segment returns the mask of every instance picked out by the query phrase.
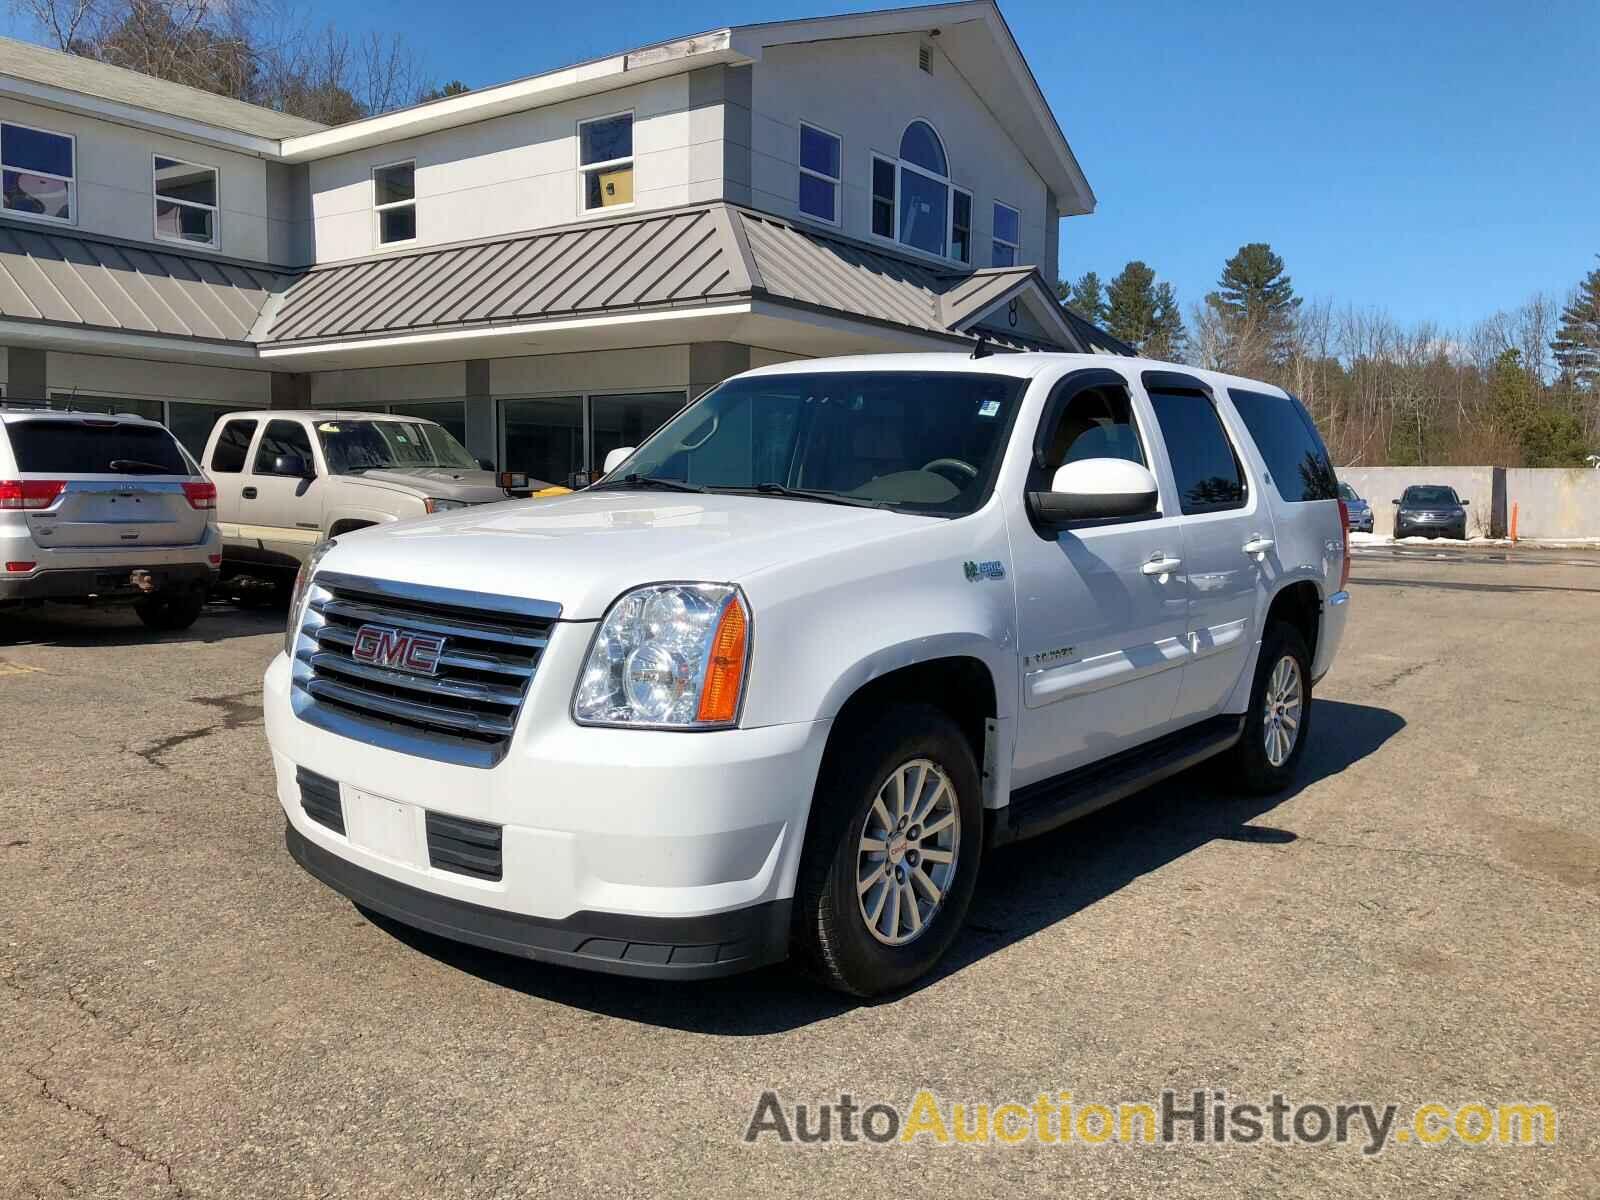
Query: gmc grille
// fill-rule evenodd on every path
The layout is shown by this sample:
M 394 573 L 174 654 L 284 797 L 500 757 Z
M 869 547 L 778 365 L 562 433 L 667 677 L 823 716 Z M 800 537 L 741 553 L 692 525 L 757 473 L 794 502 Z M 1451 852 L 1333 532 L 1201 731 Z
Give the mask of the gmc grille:
M 296 643 L 293 668 L 293 700 L 297 716 L 335 733 L 418 756 L 475 767 L 491 767 L 502 759 L 560 606 L 548 602 L 391 582 L 322 571 L 309 590 Z M 436 674 L 431 676 L 357 660 L 352 654 L 358 630 L 367 625 L 443 638 Z

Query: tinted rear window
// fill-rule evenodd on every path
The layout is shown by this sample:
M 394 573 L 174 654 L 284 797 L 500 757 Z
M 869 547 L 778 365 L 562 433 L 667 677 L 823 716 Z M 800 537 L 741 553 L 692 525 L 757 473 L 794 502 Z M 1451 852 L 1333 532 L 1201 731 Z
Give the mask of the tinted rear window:
M 1152 390 L 1149 394 L 1168 452 L 1179 493 L 1181 512 L 1191 514 L 1242 507 L 1247 500 L 1244 475 L 1210 398 L 1200 393 Z
M 1336 477 L 1326 449 L 1309 415 L 1296 399 L 1230 388 L 1229 395 L 1263 457 L 1274 484 L 1285 501 L 1296 502 L 1337 499 L 1339 495 Z
M 173 436 L 162 427 L 127 424 L 104 425 L 68 420 L 29 420 L 10 424 L 7 429 L 21 473 L 79 474 L 162 474 L 187 475 L 192 472 Z

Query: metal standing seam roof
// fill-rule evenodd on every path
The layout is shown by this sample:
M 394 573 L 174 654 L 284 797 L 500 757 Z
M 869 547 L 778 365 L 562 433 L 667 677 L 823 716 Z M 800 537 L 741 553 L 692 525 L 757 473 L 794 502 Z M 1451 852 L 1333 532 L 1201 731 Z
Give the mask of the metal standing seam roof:
M 245 342 L 272 293 L 283 286 L 283 277 L 268 270 L 125 244 L 4 224 L 0 226 L 0 317 L 214 341 Z
M 76 55 L 8 38 L 0 38 L 0 75 L 67 90 L 258 137 L 276 139 L 319 132 L 327 127 L 316 122 Z
M 750 295 L 752 282 L 728 220 L 715 207 L 679 211 L 545 232 L 489 243 L 441 248 L 314 269 L 292 282 L 272 322 L 268 342 L 277 343 L 513 322 L 674 306 Z

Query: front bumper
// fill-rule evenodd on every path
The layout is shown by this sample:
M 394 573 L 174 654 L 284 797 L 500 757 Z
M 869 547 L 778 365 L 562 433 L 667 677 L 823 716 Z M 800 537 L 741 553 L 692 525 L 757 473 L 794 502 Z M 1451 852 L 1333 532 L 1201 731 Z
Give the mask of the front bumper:
M 694 978 L 733 973 L 779 959 L 787 952 L 788 916 L 810 802 L 829 728 L 827 721 L 700 733 L 588 728 L 574 725 L 567 711 L 572 684 L 592 632 L 591 623 L 557 623 L 531 685 L 506 756 L 492 768 L 465 766 L 402 753 L 313 726 L 293 715 L 288 658 L 279 655 L 268 670 L 264 690 L 265 721 L 291 854 L 315 876 L 364 906 L 438 935 L 539 960 L 651 978 Z M 450 870 L 428 840 L 428 814 L 490 824 L 500 830 L 500 878 L 480 878 Z M 330 780 L 343 831 L 311 816 L 298 778 L 309 772 Z M 373 813 L 381 814 L 386 830 L 376 837 Z
M 1396 520 L 1394 532 L 1395 537 L 1419 536 L 1424 537 L 1448 537 L 1465 540 L 1466 534 L 1466 520 L 1462 519 L 1425 521 L 1413 520 Z
M 110 568 L 38 569 L 28 575 L 0 576 L 0 601 L 78 600 L 93 597 L 96 601 L 109 603 L 138 601 L 152 595 L 208 590 L 217 580 L 218 571 L 205 562 L 145 565 L 138 563 Z M 153 585 L 149 592 L 134 585 L 132 581 L 135 570 L 147 571 Z
M 313 876 L 361 906 L 418 929 L 478 947 L 540 961 L 608 973 L 660 979 L 700 979 L 736 973 L 783 959 L 787 953 L 791 901 L 786 899 L 699 917 L 669 918 L 583 911 L 564 919 L 542 919 L 484 905 L 473 904 L 404 884 L 359 866 L 306 839 L 290 822 L 286 824 L 286 842 L 290 855 Z

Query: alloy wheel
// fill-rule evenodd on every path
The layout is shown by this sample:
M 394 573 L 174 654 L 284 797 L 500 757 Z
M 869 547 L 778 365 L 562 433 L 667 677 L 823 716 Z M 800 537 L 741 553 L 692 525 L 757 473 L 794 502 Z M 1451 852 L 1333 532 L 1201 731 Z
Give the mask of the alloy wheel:
M 857 882 L 859 912 L 873 938 L 888 946 L 903 946 L 921 936 L 937 914 L 955 876 L 960 840 L 960 813 L 953 784 L 943 768 L 931 760 L 918 757 L 893 770 L 873 800 L 858 848 Z
M 1299 735 L 1303 704 L 1303 690 L 1299 660 L 1292 655 L 1284 655 L 1274 667 L 1266 689 L 1264 700 L 1263 733 L 1265 752 L 1271 767 L 1282 767 L 1292 754 Z

